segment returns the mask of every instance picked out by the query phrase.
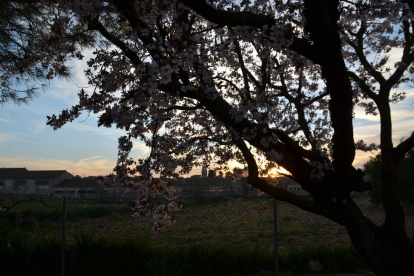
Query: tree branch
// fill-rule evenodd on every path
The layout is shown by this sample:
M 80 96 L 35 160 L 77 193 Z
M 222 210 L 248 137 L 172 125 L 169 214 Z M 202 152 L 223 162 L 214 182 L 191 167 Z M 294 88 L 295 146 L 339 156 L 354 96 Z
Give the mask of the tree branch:
M 403 158 L 406 153 L 411 149 L 414 148 L 414 132 L 413 132 L 410 137 L 399 144 L 395 149 L 395 151 L 397 158 Z
M 250 89 L 248 77 L 248 71 L 246 67 L 245 66 L 241 50 L 239 42 L 236 39 L 235 44 L 235 50 L 238 58 L 242 73 L 243 77 L 245 94 L 243 95 L 245 99 L 251 99 L 250 92 L 249 94 Z
M 276 199 L 279 200 L 290 203 L 306 211 L 326 217 L 334 221 L 339 223 L 338 219 L 331 213 L 327 211 L 313 201 L 305 197 L 294 194 L 285 190 L 272 185 L 263 179 L 259 178 L 258 167 L 253 155 L 250 151 L 245 143 L 242 139 L 235 139 L 235 143 L 241 152 L 248 166 L 249 175 L 247 179 L 248 183 L 254 187 L 262 191 Z
M 309 106 L 310 105 L 316 101 L 320 100 L 326 96 L 329 95 L 329 92 L 325 92 L 321 94 L 320 95 L 315 97 L 308 101 L 307 102 L 304 106 L 305 107 Z
M 215 9 L 204 0 L 179 0 L 185 5 L 193 10 L 206 19 L 221 26 L 230 26 L 234 27 L 239 26 L 249 26 L 263 30 L 263 28 L 266 24 L 269 28 L 277 23 L 273 17 L 266 15 L 259 15 L 248 11 L 238 12 L 234 12 Z M 293 42 L 288 48 L 316 62 L 317 56 L 314 51 L 313 48 L 309 42 L 303 39 L 295 37 Z
M 110 33 L 108 31 L 103 25 L 96 17 L 89 25 L 89 29 L 91 30 L 95 30 L 99 31 L 99 33 L 109 41 L 112 43 L 125 53 L 125 54 L 134 65 L 139 65 L 141 64 L 141 60 L 139 56 L 133 51 L 128 47 L 127 47 L 125 43 Z
M 351 77 L 352 80 L 355 81 L 365 94 L 375 101 L 377 101 L 378 95 L 374 92 L 371 89 L 366 83 L 366 82 L 360 79 L 354 72 L 350 71 L 348 71 L 348 76 Z
M 216 9 L 210 5 L 204 0 L 180 0 L 183 4 L 197 12 L 200 15 L 206 19 L 217 24 L 222 25 L 235 27 L 236 26 L 249 26 L 258 28 L 262 29 L 264 25 L 270 26 L 275 24 L 275 20 L 273 17 L 264 15 L 258 15 L 251 12 L 246 11 L 240 12 L 232 12 L 220 10 Z
M 376 71 L 369 62 L 364 54 L 364 35 L 367 27 L 366 26 L 366 22 L 362 22 L 360 30 L 355 34 L 348 32 L 352 35 L 357 39 L 357 44 L 354 43 L 350 40 L 348 40 L 348 44 L 353 48 L 354 48 L 355 52 L 361 63 L 364 67 L 369 73 L 380 85 L 384 85 L 386 80 L 385 79 L 380 72 Z
M 202 107 L 201 105 L 197 105 L 192 107 L 184 106 L 172 106 L 168 108 L 164 109 L 160 109 L 160 111 L 168 112 L 169 111 L 175 110 L 192 111 L 196 110 Z

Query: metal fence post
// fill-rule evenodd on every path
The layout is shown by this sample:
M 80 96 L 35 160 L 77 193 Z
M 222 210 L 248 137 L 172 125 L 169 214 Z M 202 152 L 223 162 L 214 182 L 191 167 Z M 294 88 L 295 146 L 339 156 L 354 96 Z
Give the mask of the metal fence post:
M 63 213 L 62 232 L 62 244 L 61 263 L 61 276 L 64 276 L 65 274 L 65 249 L 66 231 L 66 196 L 64 196 L 63 199 Z
M 36 186 L 35 184 L 36 189 L 36 193 L 35 206 L 35 210 L 37 214 L 38 208 L 38 192 L 39 180 L 40 182 L 39 177 L 39 173 L 37 176 Z
M 275 269 L 277 273 L 279 269 L 278 260 L 278 245 L 277 228 L 277 203 L 276 199 L 273 199 L 274 207 L 274 244 L 274 249 L 275 265 Z

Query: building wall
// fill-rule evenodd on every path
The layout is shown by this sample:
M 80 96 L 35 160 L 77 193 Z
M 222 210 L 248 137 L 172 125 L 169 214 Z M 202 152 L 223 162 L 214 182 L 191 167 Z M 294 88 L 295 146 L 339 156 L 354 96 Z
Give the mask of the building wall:
M 40 178 L 38 182 L 44 184 L 37 187 L 36 184 L 37 178 L 33 179 L 19 180 L 4 180 L 4 186 L 0 186 L 0 193 L 4 194 L 27 195 L 33 195 L 37 194 L 39 196 L 49 196 L 53 195 L 54 191 L 54 186 L 62 182 L 63 180 L 72 178 L 70 174 L 66 172 L 64 172 L 57 177 L 53 179 L 44 179 Z
M 287 190 L 290 192 L 294 193 L 298 195 L 302 195 L 305 196 L 310 195 L 307 191 L 302 189 L 302 187 L 298 184 L 288 184 L 287 186 Z
M 54 193 L 54 197 L 61 197 L 65 196 L 71 198 L 98 198 L 100 197 L 100 193 L 99 189 L 93 188 L 55 188 Z
M 73 176 L 67 172 L 65 172 L 63 173 L 54 179 L 53 178 L 53 182 L 51 183 L 53 186 L 52 188 L 56 185 L 67 179 L 73 179 Z

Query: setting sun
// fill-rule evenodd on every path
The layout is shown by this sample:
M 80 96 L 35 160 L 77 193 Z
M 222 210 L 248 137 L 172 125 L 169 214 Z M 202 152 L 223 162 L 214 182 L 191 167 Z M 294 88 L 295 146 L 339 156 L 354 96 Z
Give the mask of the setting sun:
M 268 174 L 268 177 L 274 178 L 279 177 L 283 174 L 289 174 L 289 172 L 285 169 L 282 167 L 274 167 L 269 170 L 267 176 Z

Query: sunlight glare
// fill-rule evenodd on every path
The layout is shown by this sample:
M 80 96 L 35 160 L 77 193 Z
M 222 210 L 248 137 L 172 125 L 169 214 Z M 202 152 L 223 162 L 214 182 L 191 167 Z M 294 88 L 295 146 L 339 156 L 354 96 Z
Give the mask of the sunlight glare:
M 281 177 L 283 173 L 284 174 L 289 174 L 289 172 L 285 169 L 282 167 L 275 167 L 271 168 L 268 172 L 268 177 L 272 178 Z

